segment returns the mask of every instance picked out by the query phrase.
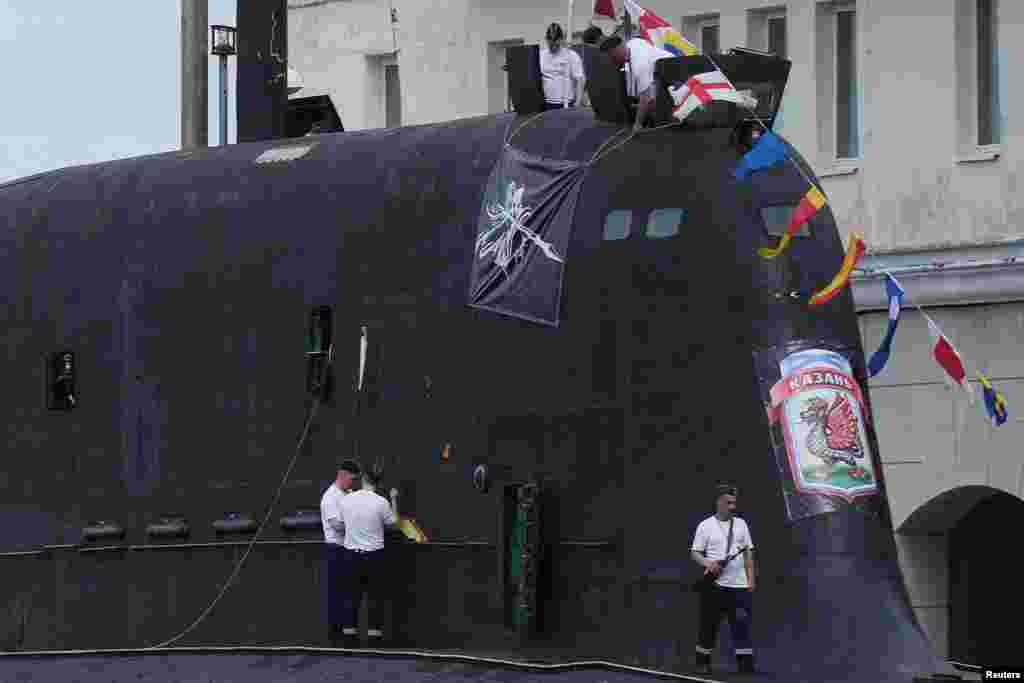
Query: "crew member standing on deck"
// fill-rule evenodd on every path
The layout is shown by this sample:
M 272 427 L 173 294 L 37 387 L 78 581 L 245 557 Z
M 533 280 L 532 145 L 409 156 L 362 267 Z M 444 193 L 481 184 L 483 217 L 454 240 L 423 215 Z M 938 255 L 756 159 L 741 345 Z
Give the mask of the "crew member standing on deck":
M 343 630 L 347 646 L 356 646 L 359 608 L 364 594 L 369 601 L 367 634 L 372 646 L 384 642 L 383 622 L 384 613 L 383 608 L 386 568 L 384 561 L 384 526 L 392 527 L 398 525 L 399 517 L 397 501 L 398 491 L 392 487 L 390 491 L 391 504 L 375 490 L 379 482 L 374 472 L 367 471 L 362 474 L 362 489 L 344 497 L 340 504 L 344 525 L 344 546 L 349 568 L 349 576 L 344 594 Z
M 348 579 L 347 558 L 343 544 L 344 538 L 344 525 L 341 512 L 341 501 L 352 487 L 353 479 L 359 475 L 360 471 L 359 465 L 349 459 L 339 464 L 335 480 L 323 494 L 320 505 L 325 541 L 325 550 L 327 563 L 328 617 L 330 639 L 333 645 L 341 634 L 355 636 L 356 630 L 352 628 L 350 633 L 343 632 L 344 610 L 344 593 Z
M 546 110 L 575 106 L 581 100 L 585 79 L 582 60 L 575 50 L 564 46 L 564 31 L 558 23 L 553 23 L 548 27 L 545 37 L 548 49 L 540 48 L 540 67 Z
M 728 617 L 739 670 L 743 672 L 753 672 L 753 652 L 751 640 L 752 594 L 754 586 L 753 544 L 748 527 L 743 519 L 735 516 L 737 490 L 731 486 L 719 486 L 716 491 L 716 513 L 698 525 L 691 551 L 693 559 L 709 574 L 717 577 L 713 584 L 700 594 L 699 628 L 696 659 L 698 672 L 708 674 L 719 626 L 723 613 Z M 741 556 L 736 553 L 745 550 Z

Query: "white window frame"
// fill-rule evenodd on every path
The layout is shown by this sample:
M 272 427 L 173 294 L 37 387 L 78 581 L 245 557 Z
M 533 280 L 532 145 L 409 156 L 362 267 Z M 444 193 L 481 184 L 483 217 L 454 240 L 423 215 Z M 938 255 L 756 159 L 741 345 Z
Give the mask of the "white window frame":
M 401 76 L 398 59 L 396 54 L 392 53 L 381 56 L 379 64 L 381 81 L 382 127 L 387 127 L 387 119 L 388 105 L 387 78 L 386 80 L 387 67 L 392 66 L 399 70 L 399 119 L 398 126 L 402 126 L 402 112 L 401 101 L 402 97 L 401 88 Z
M 706 53 L 703 41 L 703 30 L 706 28 L 718 28 L 718 46 L 721 50 L 721 29 L 720 14 L 697 19 L 694 23 L 696 35 L 694 37 L 702 54 Z
M 769 25 L 771 20 L 778 19 L 784 19 L 786 30 L 786 54 L 780 57 L 784 59 L 789 59 L 790 35 L 787 12 L 785 7 L 764 11 L 762 14 L 764 25 L 763 33 L 764 39 L 764 51 L 770 51 L 770 30 Z
M 769 51 L 769 21 L 775 19 L 782 19 L 786 21 L 787 35 L 787 55 L 783 57 L 788 59 L 790 43 L 789 36 L 788 13 L 785 4 L 773 7 L 751 9 L 747 10 L 747 45 L 756 50 Z
M 374 52 L 365 54 L 367 71 L 366 110 L 366 129 L 386 128 L 387 122 L 386 66 L 391 65 L 399 66 L 397 51 L 389 50 L 385 52 Z
M 1000 120 L 999 142 L 983 145 L 979 144 L 980 124 L 978 113 L 979 105 L 978 58 L 978 23 L 977 0 L 956 0 L 955 27 L 956 58 L 957 104 L 957 154 L 955 159 L 956 163 L 966 163 L 997 160 L 1002 152 L 1002 141 L 1006 138 L 1005 121 Z M 997 65 L 992 86 L 997 95 L 1007 94 L 1000 92 L 1001 71 L 1008 66 L 998 61 L 1001 32 L 1000 13 L 1003 2 L 994 0 L 995 30 L 994 38 L 997 52 Z M 1002 118 L 1002 106 L 995 115 Z
M 486 45 L 486 72 L 491 78 L 491 60 L 492 54 L 496 54 L 503 67 L 507 65 L 507 48 L 525 45 L 525 40 L 520 37 L 514 37 L 488 41 Z M 490 102 L 492 82 L 487 82 L 487 110 L 489 114 L 503 113 L 512 111 L 511 92 L 508 85 L 508 73 L 507 69 L 501 69 L 502 79 L 501 90 L 504 94 L 504 102 L 500 110 L 494 112 Z
M 832 68 L 832 92 L 831 96 L 832 108 L 832 144 L 831 155 L 835 166 L 859 162 L 863 155 L 863 96 L 862 68 L 859 12 L 855 2 L 835 3 L 829 7 L 829 28 L 832 38 L 833 53 Z M 855 73 L 854 77 L 858 85 L 856 94 L 858 117 L 856 123 L 858 148 L 857 155 L 852 157 L 840 157 L 838 147 L 838 68 L 839 62 L 838 27 L 838 15 L 844 13 L 854 13 Z

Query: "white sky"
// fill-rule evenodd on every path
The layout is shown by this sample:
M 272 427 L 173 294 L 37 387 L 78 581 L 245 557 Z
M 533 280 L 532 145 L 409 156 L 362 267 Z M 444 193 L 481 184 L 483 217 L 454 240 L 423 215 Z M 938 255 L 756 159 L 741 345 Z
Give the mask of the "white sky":
M 7 65 L 7 80 L 0 113 L 0 182 L 62 167 L 175 150 L 179 140 L 179 0 L 144 0 L 133 2 L 102 0 L 0 0 L 0 63 Z M 218 58 L 210 56 L 209 144 L 219 144 Z M 236 25 L 236 0 L 209 0 L 209 24 Z M 235 58 L 229 58 L 229 143 L 235 143 Z

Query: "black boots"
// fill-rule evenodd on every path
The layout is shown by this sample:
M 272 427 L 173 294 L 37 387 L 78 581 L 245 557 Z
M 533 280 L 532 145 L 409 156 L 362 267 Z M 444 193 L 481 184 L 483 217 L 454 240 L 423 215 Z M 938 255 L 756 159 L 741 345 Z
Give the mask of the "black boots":
M 710 669 L 711 659 L 710 654 L 705 654 L 697 653 L 696 658 L 696 673 L 706 675 L 711 673 L 711 667 Z
M 753 660 L 753 656 L 748 654 L 749 655 L 737 655 L 738 669 L 740 673 L 755 673 Z

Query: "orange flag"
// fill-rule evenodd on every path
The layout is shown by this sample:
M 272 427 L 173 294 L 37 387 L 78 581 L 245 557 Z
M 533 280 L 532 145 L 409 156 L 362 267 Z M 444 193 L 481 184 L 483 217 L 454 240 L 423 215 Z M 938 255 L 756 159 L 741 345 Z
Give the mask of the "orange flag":
M 793 212 L 787 231 L 776 248 L 772 249 L 766 248 L 759 249 L 759 255 L 765 258 L 774 258 L 784 251 L 801 225 L 807 222 L 820 208 L 826 204 L 826 200 L 824 196 L 816 186 L 812 186 L 802 199 L 800 203 Z
M 851 273 L 865 252 L 865 245 L 863 236 L 855 232 L 850 235 L 848 249 L 842 265 L 840 269 L 828 286 L 812 296 L 809 301 L 809 305 L 822 305 L 833 299 L 848 283 Z

